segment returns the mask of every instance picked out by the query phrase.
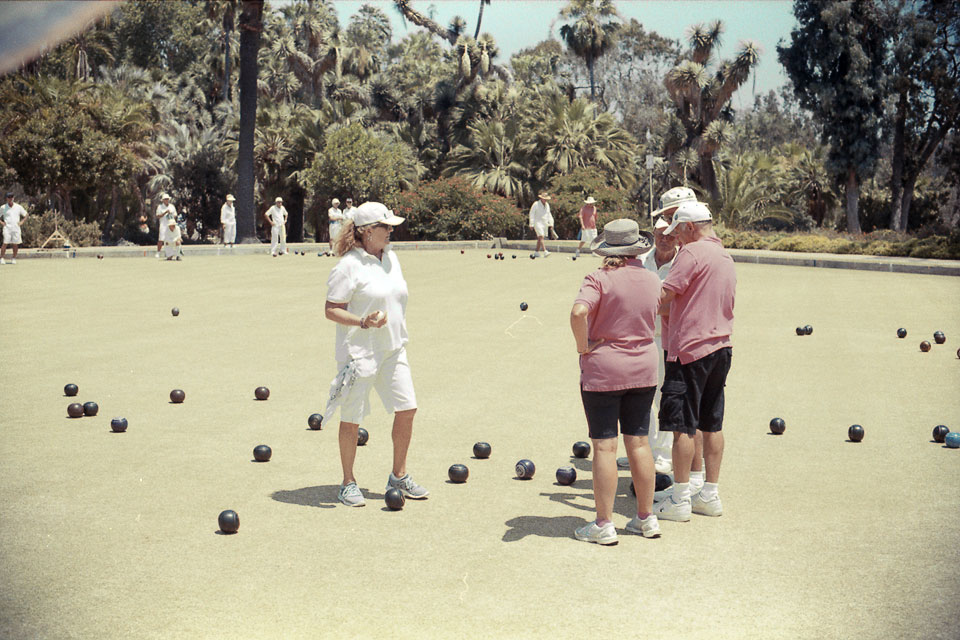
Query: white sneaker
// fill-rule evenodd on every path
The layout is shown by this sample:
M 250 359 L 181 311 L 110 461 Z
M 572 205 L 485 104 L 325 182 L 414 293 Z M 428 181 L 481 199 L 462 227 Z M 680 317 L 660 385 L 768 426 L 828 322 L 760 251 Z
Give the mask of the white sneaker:
M 545 257 L 549 256 L 551 252 L 545 249 L 543 252 L 543 257 Z
M 655 502 L 653 506 L 653 512 L 659 519 L 670 520 L 680 522 L 688 522 L 691 518 L 691 503 L 689 499 L 683 501 L 679 503 L 674 502 L 672 495 L 671 497 L 660 502 Z
M 651 514 L 646 519 L 642 519 L 635 517 L 627 523 L 626 530 L 633 533 L 639 534 L 646 538 L 658 538 L 661 534 L 658 522 L 656 515 Z
M 403 494 L 405 498 L 420 499 L 424 499 L 429 495 L 429 491 L 412 480 L 408 473 L 401 478 L 397 478 L 392 472 L 389 475 L 386 490 L 393 488 L 397 489 Z
M 345 505 L 353 507 L 361 507 L 365 505 L 365 500 L 360 490 L 355 482 L 351 482 L 346 485 L 341 485 L 338 494 L 338 500 Z
M 575 536 L 578 540 L 595 543 L 603 545 L 615 545 L 618 541 L 616 529 L 611 521 L 602 526 L 598 526 L 595 521 L 575 530 Z
M 155 256 L 156 259 L 160 259 L 161 255 L 159 251 L 158 251 Z
M 699 492 L 691 496 L 691 506 L 692 512 L 697 514 L 715 517 L 722 515 L 722 504 L 718 494 L 709 500 L 704 500 Z
M 6 264 L 6 260 L 1 258 L 0 259 L 0 265 L 5 264 Z
M 661 456 L 657 456 L 655 460 L 655 468 L 656 472 L 662 474 L 669 475 L 673 473 L 672 461 L 666 459 Z
M 16 264 L 16 259 L 11 259 L 10 264 L 12 264 L 12 265 Z

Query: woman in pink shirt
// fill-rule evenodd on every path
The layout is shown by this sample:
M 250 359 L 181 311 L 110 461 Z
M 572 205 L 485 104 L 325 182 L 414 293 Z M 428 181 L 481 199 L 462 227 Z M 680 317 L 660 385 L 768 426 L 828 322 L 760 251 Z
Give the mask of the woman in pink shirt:
M 601 544 L 615 544 L 618 536 L 611 517 L 618 481 L 616 458 L 618 429 L 622 434 L 637 498 L 637 516 L 628 522 L 625 530 L 648 537 L 659 537 L 660 532 L 656 516 L 652 514 L 655 475 L 654 464 L 647 437 L 652 403 L 658 381 L 659 354 L 655 341 L 655 323 L 661 288 L 659 278 L 636 257 L 653 246 L 650 234 L 640 230 L 634 220 L 618 219 L 605 225 L 602 235 L 591 244 L 591 251 L 604 258 L 602 268 L 585 277 L 571 312 L 571 326 L 580 355 L 581 395 L 593 448 L 593 479 L 597 519 L 575 531 L 575 538 Z

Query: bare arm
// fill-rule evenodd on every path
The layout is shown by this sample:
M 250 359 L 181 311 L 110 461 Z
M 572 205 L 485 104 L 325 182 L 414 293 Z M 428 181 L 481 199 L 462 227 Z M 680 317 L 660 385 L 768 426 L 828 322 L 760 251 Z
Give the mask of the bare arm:
M 659 315 L 666 317 L 669 317 L 670 303 L 676 296 L 674 292 L 663 287 L 661 294 L 659 304 Z
M 584 305 L 580 303 L 575 303 L 571 311 L 570 320 L 571 327 L 575 340 L 578 353 L 583 354 L 591 352 L 597 346 L 604 340 L 600 339 L 591 342 L 588 338 L 588 321 L 589 309 Z
M 362 318 L 348 311 L 346 303 L 336 303 L 329 301 L 325 301 L 325 317 L 330 320 L 336 323 L 348 326 L 358 326 L 362 328 L 381 328 L 387 321 L 386 314 L 380 311 L 373 312 Z

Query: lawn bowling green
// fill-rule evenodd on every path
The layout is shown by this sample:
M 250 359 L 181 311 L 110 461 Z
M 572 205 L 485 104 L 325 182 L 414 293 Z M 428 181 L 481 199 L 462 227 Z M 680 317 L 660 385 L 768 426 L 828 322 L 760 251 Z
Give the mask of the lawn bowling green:
M 724 516 L 661 523 L 662 538 L 650 541 L 623 531 L 633 512 L 628 473 L 622 470 L 614 514 L 621 544 L 607 549 L 574 540 L 572 531 L 594 517 L 589 460 L 572 457 L 571 443 L 588 439 L 578 392 L 578 362 L 567 318 L 583 276 L 598 265 L 597 258 L 492 261 L 483 250 L 400 251 L 409 290 L 409 352 L 419 403 L 408 467 L 431 496 L 389 513 L 382 498 L 392 458 L 389 419 L 374 396 L 369 443 L 357 451 L 356 473 L 368 506 L 352 510 L 335 501 L 340 474 L 336 415 L 315 432 L 304 419 L 323 408 L 333 374 L 333 324 L 323 318 L 324 283 L 336 259 L 302 261 L 264 256 L 198 257 L 179 263 L 144 259 L 28 260 L 1 271 L 3 298 L 5 384 L 0 401 L 0 638 L 208 638 L 228 630 L 247 638 L 398 637 L 553 638 L 599 628 L 616 637 L 636 637 L 638 628 L 676 638 L 925 638 L 954 636 L 960 517 L 960 452 L 929 441 L 934 425 L 960 430 L 960 365 L 952 338 L 960 335 L 960 278 L 739 263 L 733 365 L 727 385 L 726 448 L 721 482 Z M 63 387 L 78 384 L 79 400 L 99 403 L 98 416 L 68 419 Z M 218 513 L 235 510 L 243 524 L 235 535 L 218 535 Z M 514 463 L 527 457 L 541 470 L 530 480 L 515 480 Z M 459 461 L 471 467 L 467 484 L 447 483 L 447 469 Z M 579 474 L 572 486 L 556 486 L 553 470 L 570 464 Z M 921 354 L 916 343 L 940 329 L 949 341 Z M 267 442 L 276 453 L 268 464 L 252 464 L 251 449 Z M 475 442 L 490 442 L 495 454 L 483 461 L 470 458 Z M 112 416 L 125 416 L 132 427 L 121 437 L 109 431 Z M 857 422 L 868 434 L 860 444 L 847 444 L 847 428 Z M 250 391 L 267 382 L 273 394 L 268 402 L 253 402 Z M 790 423 L 783 437 L 767 435 L 774 415 Z M 796 323 L 817 327 L 812 337 L 796 338 Z M 171 389 L 186 390 L 186 403 L 170 404 Z M 911 339 L 897 339 L 898 327 L 909 328 Z

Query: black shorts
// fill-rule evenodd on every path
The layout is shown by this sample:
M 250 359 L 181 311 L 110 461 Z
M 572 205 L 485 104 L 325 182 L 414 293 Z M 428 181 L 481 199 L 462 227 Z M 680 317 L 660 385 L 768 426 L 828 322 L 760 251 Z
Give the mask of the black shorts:
M 655 386 L 611 391 L 588 391 L 581 389 L 581 395 L 589 430 L 589 436 L 593 439 L 603 439 L 616 438 L 618 434 L 618 421 L 620 434 L 635 436 L 647 436 L 649 431 L 649 422 L 652 403 L 656 390 Z
M 732 358 L 732 348 L 726 347 L 685 365 L 677 361 L 666 363 L 659 415 L 660 430 L 694 435 L 696 431 L 717 432 L 722 429 L 725 402 L 724 389 Z

